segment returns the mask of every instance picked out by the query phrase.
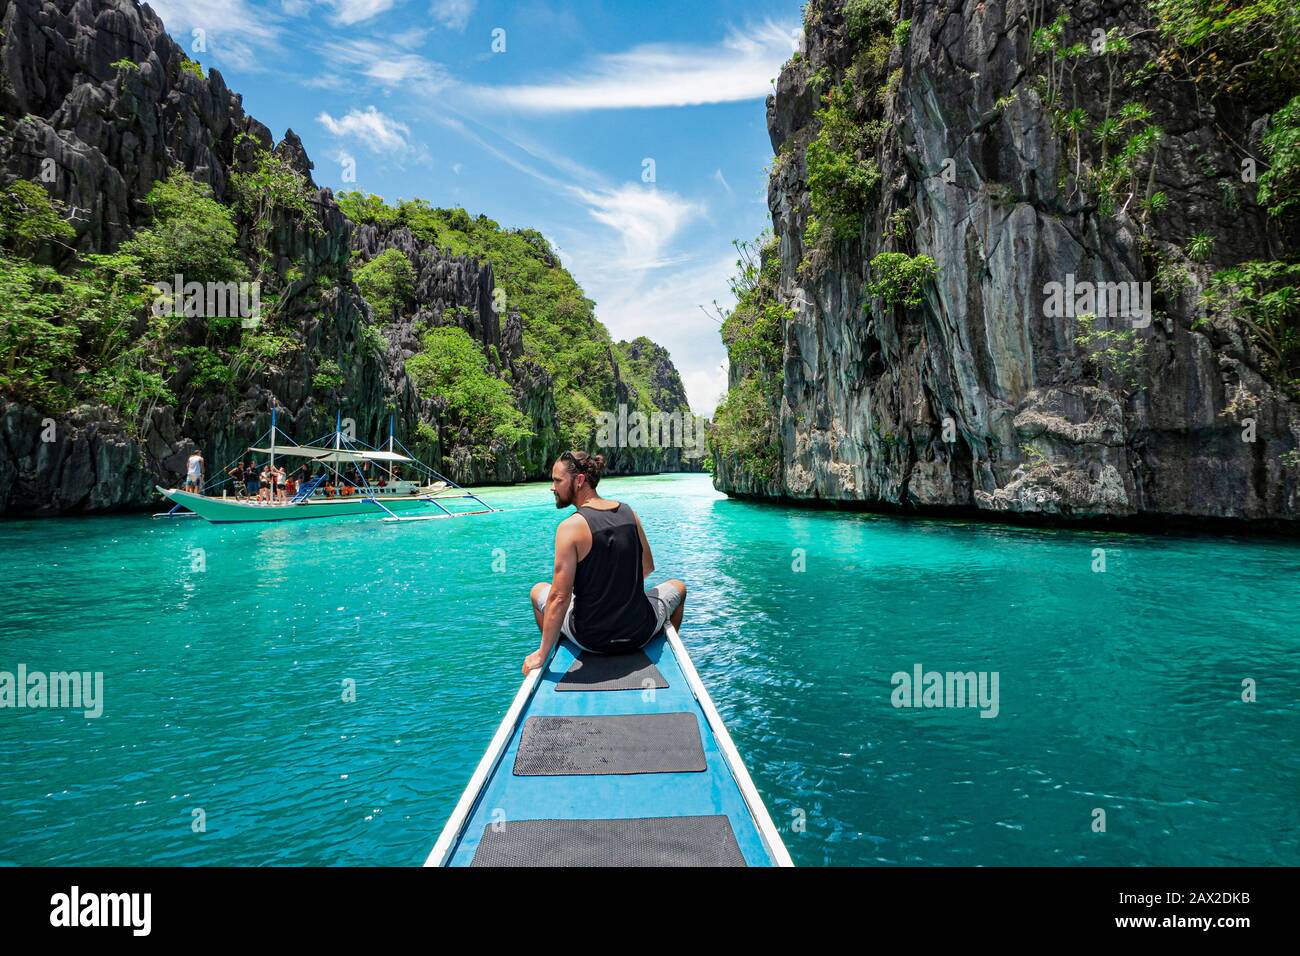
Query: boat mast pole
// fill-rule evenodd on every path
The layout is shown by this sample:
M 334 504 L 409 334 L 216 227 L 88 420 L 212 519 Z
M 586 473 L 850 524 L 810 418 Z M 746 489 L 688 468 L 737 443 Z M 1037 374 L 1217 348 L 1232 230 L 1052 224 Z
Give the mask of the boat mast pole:
M 274 470 L 275 462 L 275 443 L 276 431 L 277 409 L 273 403 L 272 412 L 270 446 L 270 467 Z
M 336 452 L 341 448 L 341 409 L 336 409 L 336 419 L 335 446 Z M 338 466 L 339 463 L 336 461 L 331 463 L 335 474 L 336 480 L 341 483 L 341 477 Z
M 389 452 L 392 453 L 394 449 L 394 416 L 390 412 L 389 447 Z M 392 459 L 388 466 L 388 478 L 390 485 L 393 481 L 393 476 L 394 472 Z

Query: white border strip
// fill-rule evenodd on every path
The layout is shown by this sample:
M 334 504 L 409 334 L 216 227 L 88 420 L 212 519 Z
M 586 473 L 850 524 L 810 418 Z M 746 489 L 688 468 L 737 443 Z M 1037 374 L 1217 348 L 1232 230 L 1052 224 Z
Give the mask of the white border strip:
M 481 791 L 486 785 L 506 749 L 515 729 L 542 677 L 547 672 L 560 642 L 558 638 L 542 667 L 533 670 L 524 678 L 510 706 L 457 804 L 425 862 L 427 868 L 447 865 Z
M 776 865 L 782 867 L 794 867 L 793 862 L 776 827 L 751 778 L 735 745 L 708 692 L 695 669 L 687 651 L 671 622 L 666 622 L 664 628 L 667 639 L 677 659 L 678 663 L 712 730 L 719 747 L 731 770 L 763 842 Z

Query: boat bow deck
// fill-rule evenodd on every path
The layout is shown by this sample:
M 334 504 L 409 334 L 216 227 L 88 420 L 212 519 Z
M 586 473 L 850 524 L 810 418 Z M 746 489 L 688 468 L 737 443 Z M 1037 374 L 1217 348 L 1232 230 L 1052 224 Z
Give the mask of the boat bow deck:
M 792 865 L 786 849 L 679 638 L 670 626 L 644 649 L 668 686 L 634 690 L 557 689 L 579 654 L 567 639 L 557 645 L 547 666 L 528 675 L 425 865 L 546 865 Z M 606 718 L 615 716 L 689 714 L 695 721 L 703 754 L 704 770 L 626 770 L 644 756 L 644 766 L 673 766 L 671 754 L 627 754 L 627 737 L 602 740 L 590 729 L 601 721 L 569 722 L 586 747 L 609 747 L 609 765 L 619 770 L 588 773 L 560 767 L 559 772 L 518 774 L 520 746 L 529 747 L 524 728 L 532 718 Z M 683 720 L 657 721 L 657 725 L 676 724 L 679 744 Z M 579 770 L 590 769 L 594 758 L 589 754 Z

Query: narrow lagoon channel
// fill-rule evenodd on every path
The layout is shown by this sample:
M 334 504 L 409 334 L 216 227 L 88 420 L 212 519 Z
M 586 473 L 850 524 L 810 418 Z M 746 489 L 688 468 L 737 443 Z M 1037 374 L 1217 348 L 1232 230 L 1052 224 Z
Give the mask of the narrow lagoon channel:
M 682 636 L 795 860 L 800 865 L 1143 865 L 1300 864 L 1300 627 L 1300 543 L 1250 539 L 1051 530 L 790 509 L 725 499 L 703 474 L 605 479 L 601 494 L 631 503 L 643 519 L 662 578 L 682 577 L 691 589 Z M 71 710 L 7 709 L 0 716 L 0 864 L 419 864 L 424 859 L 520 682 L 520 660 L 537 645 L 527 589 L 549 575 L 556 511 L 544 483 L 483 491 L 500 515 L 399 525 L 351 518 L 246 526 L 129 516 L 0 522 L 0 670 L 103 671 L 103 715 L 91 720 Z M 922 670 L 998 673 L 997 716 L 982 718 L 980 708 L 896 708 L 892 676 Z M 1256 680 L 1254 702 L 1242 701 L 1245 680 Z M 1106 832 L 1094 832 L 1095 810 L 1105 810 Z

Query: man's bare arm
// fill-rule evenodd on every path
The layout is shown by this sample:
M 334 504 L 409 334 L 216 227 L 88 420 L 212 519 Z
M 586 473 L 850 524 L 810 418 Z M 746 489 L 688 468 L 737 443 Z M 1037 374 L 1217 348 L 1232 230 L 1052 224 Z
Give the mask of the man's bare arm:
M 642 559 L 643 569 L 643 579 L 648 577 L 655 570 L 655 566 L 652 552 L 646 535 L 640 521 L 639 516 L 637 516 L 636 521 L 638 533 L 640 538 L 643 551 Z
M 542 665 L 558 640 L 566 611 L 572 595 L 577 562 L 577 542 L 573 526 L 566 520 L 557 527 L 552 585 L 543 614 L 542 640 L 540 648 L 525 660 L 524 673 Z

